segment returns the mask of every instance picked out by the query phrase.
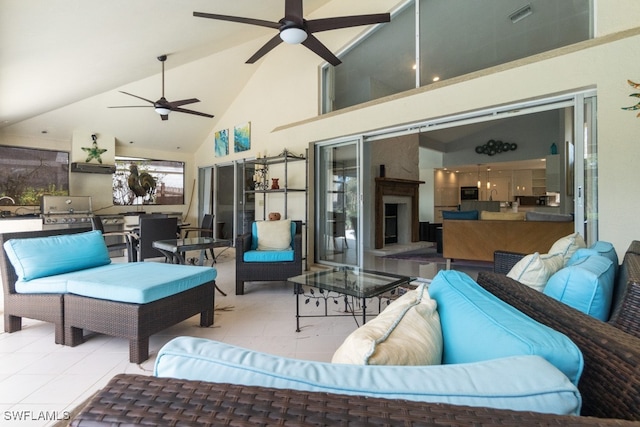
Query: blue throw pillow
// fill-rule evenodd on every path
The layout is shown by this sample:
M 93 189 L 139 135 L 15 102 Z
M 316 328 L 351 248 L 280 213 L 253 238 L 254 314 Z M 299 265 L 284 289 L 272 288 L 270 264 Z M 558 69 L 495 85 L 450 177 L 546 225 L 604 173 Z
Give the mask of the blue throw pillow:
M 591 255 L 574 261 L 574 263 L 560 270 L 549 279 L 543 293 L 580 311 L 604 321 L 608 321 L 613 295 L 613 290 L 616 268 L 610 259 L 599 255 Z
M 478 220 L 479 214 L 477 210 L 471 210 L 467 211 L 443 211 L 442 213 L 443 219 L 468 220 Z
M 588 257 L 592 255 L 599 255 L 604 256 L 611 260 L 616 268 L 619 264 L 618 257 L 614 247 L 611 243 L 602 241 L 596 241 L 591 247 L 587 248 L 580 248 L 575 252 L 567 263 L 568 266 L 576 263 L 580 259 Z
M 429 287 L 429 294 L 437 301 L 442 327 L 444 347 L 443 354 L 443 363 L 448 364 L 468 363 L 520 355 L 537 355 L 543 357 L 566 375 L 577 386 L 583 367 L 583 357 L 579 348 L 565 335 L 536 321 L 482 288 L 467 275 L 457 271 L 449 270 L 439 272 Z

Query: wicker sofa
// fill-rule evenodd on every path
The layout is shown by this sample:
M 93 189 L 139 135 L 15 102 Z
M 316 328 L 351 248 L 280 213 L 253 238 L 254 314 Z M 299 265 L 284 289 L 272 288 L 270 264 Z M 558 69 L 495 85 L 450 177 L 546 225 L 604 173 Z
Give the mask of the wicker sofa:
M 495 272 L 479 272 L 477 283 L 506 302 L 538 321 L 568 336 L 583 352 L 585 364 L 579 387 L 583 399 L 582 414 L 595 417 L 614 418 L 640 421 L 640 241 L 633 241 L 625 253 L 622 264 L 618 268 L 611 314 L 607 322 L 598 320 L 505 276 L 511 267 L 523 255 L 504 252 L 496 252 Z
M 403 400 L 267 387 L 122 374 L 115 377 L 72 417 L 71 425 L 113 425 L 119 423 L 155 425 L 327 425 L 449 425 L 453 426 L 484 425 L 567 425 L 640 426 L 639 384 L 640 340 L 611 325 L 596 320 L 497 273 L 482 275 L 482 285 L 501 298 L 520 308 L 532 317 L 565 333 L 579 345 L 584 353 L 586 365 L 579 385 L 583 400 L 582 416 L 553 415 L 530 412 Z M 639 255 L 626 256 L 621 269 L 621 280 L 629 284 L 616 305 L 634 311 L 626 302 L 635 298 L 640 275 Z M 502 293 L 502 286 L 508 289 Z

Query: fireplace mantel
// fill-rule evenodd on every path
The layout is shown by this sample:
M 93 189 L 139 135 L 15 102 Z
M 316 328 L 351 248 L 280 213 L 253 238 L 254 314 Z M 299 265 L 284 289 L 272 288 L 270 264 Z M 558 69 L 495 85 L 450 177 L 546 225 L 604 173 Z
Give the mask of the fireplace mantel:
M 411 242 L 419 241 L 419 185 L 426 182 L 420 181 L 402 179 L 375 177 L 375 248 L 380 249 L 384 247 L 384 196 L 398 196 L 411 198 Z

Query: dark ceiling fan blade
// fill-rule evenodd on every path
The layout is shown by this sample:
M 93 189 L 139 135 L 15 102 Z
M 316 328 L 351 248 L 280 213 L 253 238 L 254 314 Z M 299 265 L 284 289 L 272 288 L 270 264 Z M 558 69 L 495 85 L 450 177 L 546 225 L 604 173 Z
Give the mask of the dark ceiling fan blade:
M 281 43 L 282 43 L 282 40 L 279 33 L 278 33 L 264 45 L 250 58 L 245 62 L 248 64 L 253 64 L 267 53 L 273 49 Z
M 152 104 L 154 104 L 154 101 L 149 100 L 145 98 L 133 94 L 126 92 L 122 91 L 118 91 L 120 92 L 127 95 L 143 100 Z
M 390 22 L 390 13 L 385 13 L 381 14 L 375 14 L 339 17 L 311 20 L 307 21 L 307 28 L 309 32 L 318 32 L 337 29 L 380 23 Z
M 335 55 L 314 36 L 311 34 L 309 34 L 306 40 L 302 42 L 303 45 L 324 59 L 332 65 L 335 66 L 339 65 L 341 62 Z
M 215 14 L 206 13 L 200 12 L 193 12 L 193 16 L 198 17 L 219 20 L 228 21 L 247 24 L 260 26 L 270 28 L 279 29 L 281 25 L 280 23 L 250 18 L 232 16 Z
M 200 102 L 200 100 L 196 98 L 190 98 L 192 99 L 187 99 L 174 101 L 168 102 L 168 104 L 171 108 L 178 107 L 184 105 Z
M 106 108 L 149 108 L 154 106 L 152 105 L 132 105 L 130 106 L 110 106 Z
M 285 5 L 285 15 L 284 20 L 286 21 L 293 22 L 297 24 L 302 25 L 304 21 L 302 0 L 286 0 Z
M 196 115 L 211 118 L 215 117 L 214 116 L 209 114 L 191 110 L 180 108 L 173 108 L 172 111 Z

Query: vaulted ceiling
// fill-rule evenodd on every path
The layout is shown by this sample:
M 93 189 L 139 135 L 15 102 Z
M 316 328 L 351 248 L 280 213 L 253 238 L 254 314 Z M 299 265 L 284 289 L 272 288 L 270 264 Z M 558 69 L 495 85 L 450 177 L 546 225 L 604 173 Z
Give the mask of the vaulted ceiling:
M 260 64 L 246 65 L 245 61 L 274 34 L 271 29 L 192 17 L 194 11 L 243 16 L 275 21 L 283 17 L 284 0 L 4 0 L 0 1 L 0 134 L 66 140 L 78 129 L 114 135 L 120 143 L 134 142 L 142 147 L 174 150 L 178 146 L 187 151 L 194 151 L 214 126 L 215 122 Z M 144 102 L 120 93 L 126 91 L 154 101 L 161 96 L 161 65 L 156 57 L 167 53 L 165 84 L 165 96 L 170 100 L 198 97 L 201 102 L 184 107 L 215 115 L 214 119 L 175 113 L 165 122 L 151 109 L 108 109 L 109 106 L 140 105 Z M 304 16 L 311 15 L 331 0 L 304 0 Z M 313 56 L 302 56 L 304 61 Z

